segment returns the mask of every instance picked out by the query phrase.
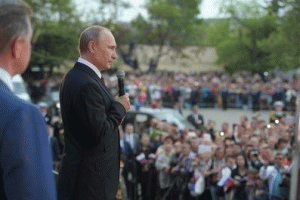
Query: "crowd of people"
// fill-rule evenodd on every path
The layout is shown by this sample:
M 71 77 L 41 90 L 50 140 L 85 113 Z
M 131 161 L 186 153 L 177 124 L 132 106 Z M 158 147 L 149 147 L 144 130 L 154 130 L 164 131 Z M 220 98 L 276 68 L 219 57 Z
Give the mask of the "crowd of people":
M 288 112 L 292 115 L 295 110 L 296 92 L 294 81 L 274 76 L 266 81 L 258 75 L 250 76 L 242 73 L 233 75 L 222 73 L 206 73 L 195 75 L 168 73 L 146 74 L 131 72 L 126 75 L 126 89 L 136 110 L 144 106 L 149 106 L 153 108 L 166 107 L 177 109 L 190 109 L 190 114 L 187 119 L 193 128 L 180 129 L 175 125 L 153 118 L 150 123 L 142 128 L 130 123 L 120 127 L 120 146 L 122 150 L 120 184 L 118 193 L 119 199 L 142 200 L 167 199 L 191 200 L 202 199 L 214 200 L 223 199 L 247 199 L 251 200 L 268 199 L 288 199 L 290 173 L 292 165 L 291 151 L 294 139 L 295 122 L 284 115 Z M 269 120 L 256 117 L 249 119 L 245 116 L 241 116 L 240 121 L 232 125 L 224 122 L 220 127 L 216 127 L 215 119 L 206 119 L 201 113 L 200 107 L 210 107 L 251 109 L 255 111 L 266 109 L 272 110 Z M 55 123 L 49 123 L 52 127 L 52 137 L 58 140 L 51 139 L 54 153 L 54 171 L 58 174 L 60 156 L 63 151 L 63 127 L 59 126 L 59 118 L 55 118 Z M 115 76 L 105 74 L 107 80 L 106 84 L 112 93 L 117 93 L 117 80 Z
M 271 110 L 275 101 L 283 101 L 285 109 L 291 111 L 295 110 L 296 91 L 294 81 L 292 75 L 279 75 L 275 73 L 267 76 L 262 76 L 258 74 L 253 75 L 249 73 L 237 73 L 233 75 L 222 72 L 211 72 L 187 74 L 182 73 L 166 72 L 145 73 L 133 71 L 126 74 L 126 88 L 130 95 L 132 101 L 137 107 L 140 104 L 144 106 L 146 105 L 154 107 L 160 106 L 167 107 L 172 107 L 177 106 L 185 108 L 189 108 L 194 105 L 202 107 L 218 107 L 224 109 L 232 108 L 260 110 Z M 117 84 L 117 78 L 113 75 L 106 78 L 109 80 L 107 85 L 112 91 L 116 90 Z
M 178 130 L 176 126 L 156 119 L 152 119 L 150 127 L 139 133 L 135 133 L 133 124 L 127 124 L 121 139 L 121 147 L 123 154 L 123 162 L 124 166 L 122 174 L 128 199 L 138 199 L 138 188 L 140 184 L 142 199 L 182 199 L 186 200 L 205 199 L 209 200 L 228 199 L 283 199 L 288 199 L 289 193 L 289 181 L 292 164 L 291 154 L 294 129 L 294 123 L 283 117 L 277 118 L 278 122 L 264 120 L 257 117 L 249 119 L 245 116 L 241 116 L 241 120 L 231 128 L 228 123 L 224 123 L 219 127 L 215 127 L 216 122 L 209 118 L 203 126 L 192 129 Z

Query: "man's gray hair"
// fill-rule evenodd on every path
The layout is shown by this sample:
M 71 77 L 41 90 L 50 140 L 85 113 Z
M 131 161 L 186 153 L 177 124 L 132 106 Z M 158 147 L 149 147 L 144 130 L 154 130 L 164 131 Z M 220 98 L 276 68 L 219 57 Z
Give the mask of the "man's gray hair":
M 102 26 L 97 25 L 86 28 L 83 32 L 82 31 L 79 41 L 79 51 L 82 55 L 82 53 L 86 53 L 88 50 L 88 48 L 89 42 L 93 41 L 95 42 L 99 42 L 100 36 L 101 38 L 101 33 L 105 30 L 110 31 L 110 30 Z
M 25 39 L 30 31 L 31 27 L 30 18 L 32 14 L 32 10 L 29 5 L 22 0 L 0 0 L 0 55 L 6 52 L 10 47 L 16 38 L 19 37 Z

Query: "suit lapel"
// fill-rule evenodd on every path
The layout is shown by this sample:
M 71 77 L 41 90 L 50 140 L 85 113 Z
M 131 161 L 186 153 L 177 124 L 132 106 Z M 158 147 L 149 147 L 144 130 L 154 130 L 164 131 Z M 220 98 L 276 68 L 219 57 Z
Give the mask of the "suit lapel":
M 94 71 L 87 66 L 81 63 L 77 62 L 76 63 L 74 67 L 74 69 L 82 71 L 86 73 L 90 76 L 95 80 L 96 80 L 98 84 L 105 92 L 109 98 L 112 98 L 110 93 L 107 89 L 105 85 L 102 83 L 100 79 Z

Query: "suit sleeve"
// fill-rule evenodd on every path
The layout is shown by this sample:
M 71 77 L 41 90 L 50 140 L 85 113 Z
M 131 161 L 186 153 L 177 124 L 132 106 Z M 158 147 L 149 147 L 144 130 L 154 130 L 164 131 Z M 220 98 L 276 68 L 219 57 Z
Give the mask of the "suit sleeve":
M 4 190 L 8 200 L 25 200 L 56 199 L 56 195 L 54 183 L 54 178 L 51 169 L 51 159 L 46 130 L 43 118 L 36 108 L 27 106 L 27 108 L 19 108 L 6 123 L 1 140 L 1 151 L 0 155 L 1 165 L 1 169 L 3 176 L 3 180 Z
M 126 113 L 126 111 L 122 104 L 118 102 L 114 101 L 108 104 L 109 98 L 103 94 L 100 89 L 91 84 L 85 87 L 79 92 L 78 97 L 75 102 L 76 108 L 78 113 L 80 113 L 81 119 L 87 128 L 93 135 L 92 135 L 95 139 L 98 144 L 103 137 L 107 137 L 111 134 L 117 131 L 118 127 L 121 123 Z

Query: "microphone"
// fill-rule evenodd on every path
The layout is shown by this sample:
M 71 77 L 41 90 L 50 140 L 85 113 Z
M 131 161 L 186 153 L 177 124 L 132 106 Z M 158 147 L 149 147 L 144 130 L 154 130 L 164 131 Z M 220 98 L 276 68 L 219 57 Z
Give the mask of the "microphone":
M 117 74 L 118 82 L 119 92 L 119 96 L 121 96 L 125 95 L 124 82 L 125 72 L 123 71 L 118 71 Z

